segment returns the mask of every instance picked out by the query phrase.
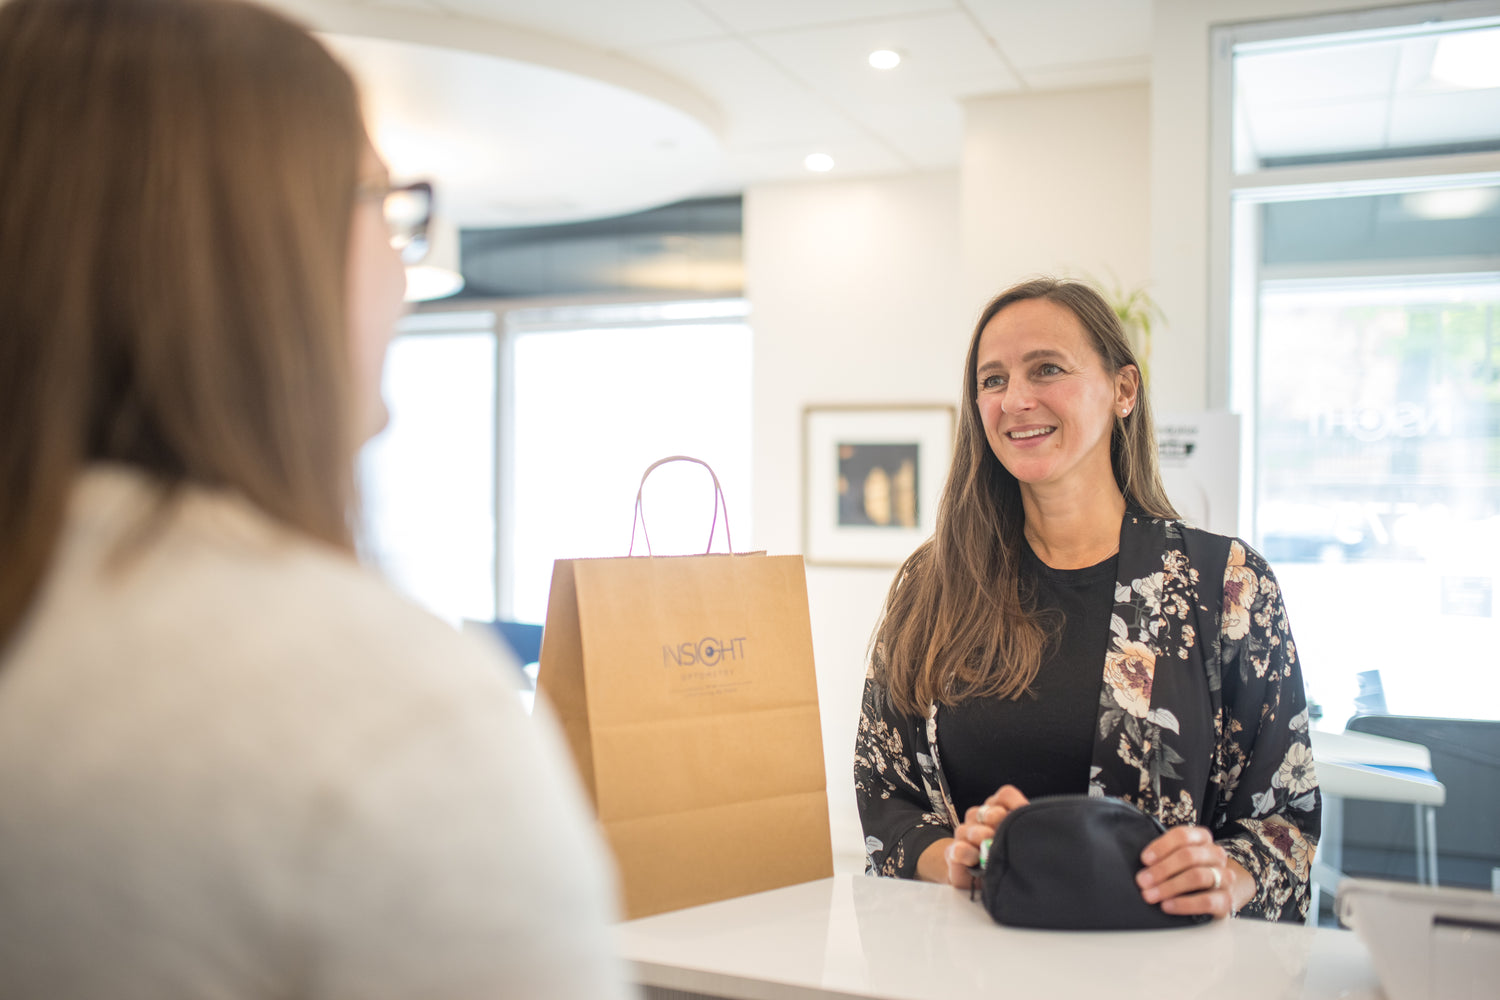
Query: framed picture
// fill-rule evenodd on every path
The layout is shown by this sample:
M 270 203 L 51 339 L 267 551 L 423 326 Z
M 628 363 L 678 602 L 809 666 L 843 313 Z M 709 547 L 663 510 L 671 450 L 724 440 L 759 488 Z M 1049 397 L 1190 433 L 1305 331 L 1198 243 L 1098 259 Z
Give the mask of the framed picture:
M 950 406 L 815 406 L 804 409 L 804 554 L 808 564 L 883 567 L 897 566 L 933 531 L 938 501 L 947 474 L 953 442 L 955 410 Z

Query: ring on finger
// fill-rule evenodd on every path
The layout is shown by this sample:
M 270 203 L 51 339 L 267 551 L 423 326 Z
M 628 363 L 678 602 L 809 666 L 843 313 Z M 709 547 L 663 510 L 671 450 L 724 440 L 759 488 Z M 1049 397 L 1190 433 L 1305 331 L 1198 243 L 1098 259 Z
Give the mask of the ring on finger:
M 1213 876 L 1213 881 L 1212 890 L 1217 891 L 1222 887 L 1223 881 L 1222 868 L 1214 867 L 1210 869 Z
M 979 823 L 983 825 L 989 825 L 987 822 L 987 817 L 990 806 L 988 805 L 984 805 L 979 808 L 978 817 Z

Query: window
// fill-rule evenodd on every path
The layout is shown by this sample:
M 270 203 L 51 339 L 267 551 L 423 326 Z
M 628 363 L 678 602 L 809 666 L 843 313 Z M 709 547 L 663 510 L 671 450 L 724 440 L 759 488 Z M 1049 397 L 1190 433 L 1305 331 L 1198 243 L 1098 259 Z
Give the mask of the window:
M 1500 639 L 1495 593 L 1500 556 L 1500 16 L 1495 4 L 1454 3 L 1225 30 L 1218 37 L 1220 91 L 1228 98 L 1220 129 L 1215 272 L 1230 278 L 1217 292 L 1216 315 L 1225 318 L 1216 347 L 1228 378 L 1215 385 L 1216 401 L 1247 416 L 1241 507 L 1251 513 L 1247 534 L 1273 565 L 1286 594 L 1312 698 L 1323 710 L 1322 728 L 1338 728 L 1357 711 L 1384 705 L 1393 714 L 1500 718 L 1500 679 L 1487 666 Z
M 437 313 L 406 316 L 388 350 L 382 389 L 390 416 L 387 428 L 363 449 L 360 464 L 366 535 L 366 555 L 406 594 L 455 625 L 464 618 L 484 620 L 494 618 L 495 580 L 496 340 L 492 313 Z
M 658 458 L 683 453 L 712 465 L 727 495 L 730 528 L 737 549 L 749 545 L 751 341 L 742 300 L 645 307 L 524 311 L 508 316 L 511 450 L 506 470 L 506 514 L 502 536 L 502 607 L 505 618 L 543 622 L 553 562 L 556 558 L 622 556 L 629 551 L 635 497 L 643 470 Z M 643 496 L 651 546 L 656 553 L 705 552 L 713 519 L 711 481 L 700 467 L 676 463 L 653 474 Z M 721 515 L 717 550 L 725 549 Z M 636 552 L 645 552 L 644 537 L 637 536 Z
M 416 314 L 404 320 L 388 354 L 383 389 L 390 413 L 389 427 L 363 450 L 360 469 L 365 502 L 366 553 L 406 594 L 455 624 L 464 619 L 544 622 L 553 559 L 626 555 L 630 548 L 632 511 L 641 473 L 653 460 L 677 453 L 702 458 L 714 468 L 727 495 L 729 524 L 737 550 L 749 547 L 751 340 L 743 299 L 639 305 Z M 650 543 L 656 553 L 704 552 L 713 518 L 711 482 L 699 466 L 673 465 L 654 473 L 644 495 Z M 725 549 L 724 515 L 719 513 L 715 549 Z M 635 551 L 645 552 L 645 535 L 639 535 Z

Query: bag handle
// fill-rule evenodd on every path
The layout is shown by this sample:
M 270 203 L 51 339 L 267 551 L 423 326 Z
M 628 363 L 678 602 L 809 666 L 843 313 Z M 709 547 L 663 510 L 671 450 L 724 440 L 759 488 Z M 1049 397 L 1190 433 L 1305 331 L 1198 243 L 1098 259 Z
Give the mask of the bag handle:
M 653 555 L 646 526 L 642 495 L 646 480 L 655 469 L 665 464 L 679 461 L 695 463 L 704 467 L 712 478 L 714 490 L 713 520 L 705 553 L 711 552 L 721 504 L 724 512 L 726 542 L 730 555 L 734 552 L 730 532 L 727 500 L 717 477 L 712 468 L 704 460 L 684 455 L 674 455 L 657 460 L 647 467 L 642 476 L 635 500 L 630 547 L 627 554 L 633 555 L 636 523 L 639 522 L 649 557 Z

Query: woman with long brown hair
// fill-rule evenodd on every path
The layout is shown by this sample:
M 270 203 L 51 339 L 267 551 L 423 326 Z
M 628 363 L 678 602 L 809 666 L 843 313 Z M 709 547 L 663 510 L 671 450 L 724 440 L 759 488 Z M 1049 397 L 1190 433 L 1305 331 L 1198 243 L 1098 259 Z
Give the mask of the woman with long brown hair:
M 384 212 L 393 188 L 366 136 L 352 79 L 306 31 L 270 11 L 234 0 L 11 0 L 0 6 L 0 798 L 0 978 L 6 998 L 617 996 L 623 992 L 607 938 L 611 877 L 560 742 L 546 721 L 524 717 L 506 661 L 407 603 L 355 561 L 354 453 L 381 422 L 379 368 L 402 303 L 404 271 Z
M 1320 826 L 1320 799 L 1313 771 L 1302 677 L 1278 588 L 1266 563 L 1244 543 L 1181 523 L 1159 476 L 1150 409 L 1139 367 L 1117 318 L 1099 294 L 1083 283 L 1036 278 L 1005 291 L 983 310 L 968 349 L 957 443 L 934 533 L 896 574 L 873 643 L 857 740 L 855 774 L 870 874 L 916 877 L 967 887 L 982 844 L 1010 811 L 1041 795 L 1084 793 L 1128 800 L 1169 829 L 1146 849 L 1137 881 L 1144 900 L 1171 914 L 1255 914 L 1271 919 L 1301 919 L 1308 904 L 1308 876 Z

